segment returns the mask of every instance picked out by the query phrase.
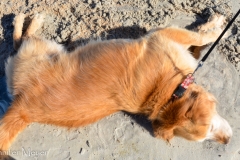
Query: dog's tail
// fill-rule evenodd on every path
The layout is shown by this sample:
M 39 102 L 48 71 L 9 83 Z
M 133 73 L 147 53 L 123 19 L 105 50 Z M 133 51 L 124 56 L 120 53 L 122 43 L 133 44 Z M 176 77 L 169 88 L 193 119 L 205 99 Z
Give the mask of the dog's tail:
M 0 122 L 0 155 L 4 155 L 4 153 L 8 153 L 8 150 L 12 142 L 21 130 L 22 131 L 29 123 L 29 119 L 26 113 L 21 109 L 22 107 L 13 103 L 10 107 L 7 112 L 4 116 L 2 120 Z

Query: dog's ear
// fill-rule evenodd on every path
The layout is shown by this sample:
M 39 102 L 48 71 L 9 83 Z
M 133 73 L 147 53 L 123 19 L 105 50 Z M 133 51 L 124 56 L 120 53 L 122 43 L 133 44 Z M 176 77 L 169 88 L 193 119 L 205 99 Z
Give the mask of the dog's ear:
M 188 98 L 188 102 L 187 100 L 188 105 L 186 105 L 188 108 L 185 114 L 186 117 L 191 120 L 191 119 L 193 120 L 197 119 L 195 118 L 200 116 L 197 116 L 198 112 L 197 114 L 196 107 L 194 107 L 194 103 L 196 105 L 198 103 L 197 100 L 198 102 L 197 98 L 199 97 L 199 93 L 196 91 L 192 91 L 191 93 L 190 91 Z
M 191 92 L 189 97 L 194 103 L 191 104 L 185 114 L 186 118 L 187 118 L 190 120 L 195 123 L 203 123 L 210 120 L 209 119 L 212 112 L 213 114 L 215 107 L 215 103 L 216 101 L 214 97 L 210 94 L 205 92 L 206 93 L 201 93 L 194 91 L 192 92 Z
M 152 122 L 152 124 L 154 135 L 156 138 L 160 138 L 166 140 L 168 143 L 174 136 L 174 132 L 173 134 L 174 126 L 169 126 L 171 125 L 166 126 L 162 124 L 159 120 L 156 120 Z

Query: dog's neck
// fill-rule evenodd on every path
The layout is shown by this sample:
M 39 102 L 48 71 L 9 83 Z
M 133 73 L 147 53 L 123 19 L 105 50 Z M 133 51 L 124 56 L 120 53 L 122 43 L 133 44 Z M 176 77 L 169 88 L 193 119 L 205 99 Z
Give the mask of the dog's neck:
M 174 72 L 176 73 L 165 77 L 163 78 L 161 82 L 158 83 L 157 87 L 153 89 L 153 90 L 147 97 L 147 99 L 145 103 L 143 103 L 141 108 L 144 108 L 145 110 L 141 112 L 143 113 L 151 120 L 152 120 L 156 119 L 161 109 L 168 106 L 168 105 L 174 101 L 174 97 L 172 96 L 174 92 L 178 85 L 179 84 L 183 81 L 181 80 L 184 79 L 184 75 L 180 72 Z

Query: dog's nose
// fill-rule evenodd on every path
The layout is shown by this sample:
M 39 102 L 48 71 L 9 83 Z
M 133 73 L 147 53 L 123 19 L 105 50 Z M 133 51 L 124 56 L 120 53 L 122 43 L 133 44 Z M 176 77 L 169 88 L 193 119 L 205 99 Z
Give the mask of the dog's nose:
M 222 144 L 228 144 L 230 142 L 230 138 L 232 137 L 226 136 L 221 136 L 223 137 L 219 136 L 216 136 L 215 139 L 216 141 Z
M 228 144 L 230 140 L 230 137 L 225 137 L 223 140 L 223 144 Z
M 228 144 L 233 133 L 232 134 L 232 130 L 228 122 L 223 118 L 217 114 L 216 114 L 213 119 L 212 122 L 213 127 L 212 131 L 213 135 L 212 139 L 222 144 Z

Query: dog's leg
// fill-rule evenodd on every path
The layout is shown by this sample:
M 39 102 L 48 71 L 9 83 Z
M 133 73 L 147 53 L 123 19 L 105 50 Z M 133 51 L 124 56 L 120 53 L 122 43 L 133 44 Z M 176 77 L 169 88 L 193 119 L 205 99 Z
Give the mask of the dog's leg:
M 14 27 L 13 38 L 13 45 L 15 50 L 18 50 L 19 46 L 20 47 L 22 39 L 22 32 L 23 26 L 25 15 L 22 13 L 20 13 L 20 14 L 16 16 L 13 22 Z
M 36 14 L 32 20 L 26 31 L 24 35 L 24 37 L 29 37 L 33 36 L 38 29 L 39 29 L 43 22 L 44 18 L 43 14 Z
M 185 48 L 187 49 L 191 46 L 203 46 L 211 42 L 213 42 L 216 40 L 223 30 L 221 27 L 224 24 L 225 20 L 223 16 L 218 15 L 214 15 L 213 18 L 211 18 L 209 22 L 206 23 L 206 24 L 199 27 L 199 31 L 197 32 L 195 32 L 184 29 L 172 27 L 166 28 L 162 30 L 158 31 L 160 32 L 160 35 L 165 36 L 180 44 Z M 212 28 L 207 28 L 210 27 Z
M 20 13 L 20 14 L 16 16 L 13 23 L 14 27 L 13 38 L 13 45 L 15 50 L 19 50 L 18 49 L 21 45 L 23 36 L 24 37 L 29 37 L 33 36 L 36 31 L 38 30 L 42 23 L 44 19 L 44 18 L 43 14 L 36 14 L 32 20 L 26 31 L 24 35 L 22 36 L 23 25 L 25 16 L 23 13 Z
M 53 58 L 57 57 L 55 55 L 58 53 L 64 52 L 64 48 L 60 45 L 53 41 L 48 40 L 37 37 L 35 32 L 40 28 L 42 23 L 43 23 L 44 17 L 44 15 L 42 14 L 36 14 L 31 21 L 25 33 L 22 35 L 21 39 L 21 44 L 19 45 L 23 44 L 19 50 L 16 56 L 19 60 L 17 60 L 22 62 L 20 63 L 26 62 L 26 64 L 29 64 L 29 60 L 35 55 L 42 54 L 49 54 L 54 55 L 48 58 Z M 16 19 L 18 19 L 17 16 Z M 16 30 L 18 30 L 17 27 Z
M 221 15 L 217 14 L 213 15 L 213 16 L 209 18 L 208 22 L 202 25 L 198 26 L 198 32 L 201 33 L 201 32 L 203 33 L 210 32 L 216 28 L 220 28 L 222 27 L 224 22 L 225 22 L 225 17 Z M 192 46 L 190 50 L 191 50 L 192 54 L 193 55 L 195 59 L 199 59 L 201 54 L 201 49 L 202 51 L 205 47 L 206 49 L 206 45 L 202 46 Z M 227 32 L 224 36 L 224 38 L 228 35 Z
M 15 105 L 16 103 L 12 105 L 2 119 L 0 125 L 0 152 L 4 152 L 5 153 L 9 148 L 12 142 L 20 131 L 21 131 L 29 124 L 28 120 L 28 116 L 21 110 L 21 106 Z

